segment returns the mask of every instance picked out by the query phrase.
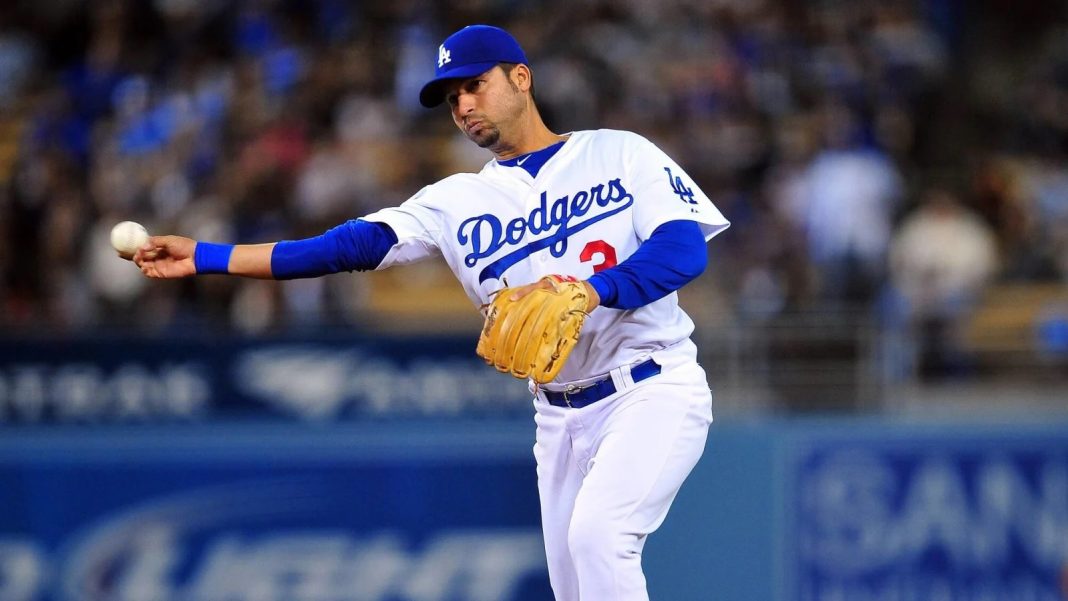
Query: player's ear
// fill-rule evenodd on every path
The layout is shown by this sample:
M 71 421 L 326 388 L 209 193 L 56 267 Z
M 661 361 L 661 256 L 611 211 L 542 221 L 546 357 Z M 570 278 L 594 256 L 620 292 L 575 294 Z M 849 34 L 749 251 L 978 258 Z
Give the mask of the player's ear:
M 528 66 L 524 64 L 517 64 L 509 75 L 513 83 L 519 90 L 524 92 L 529 91 L 532 86 L 532 73 Z

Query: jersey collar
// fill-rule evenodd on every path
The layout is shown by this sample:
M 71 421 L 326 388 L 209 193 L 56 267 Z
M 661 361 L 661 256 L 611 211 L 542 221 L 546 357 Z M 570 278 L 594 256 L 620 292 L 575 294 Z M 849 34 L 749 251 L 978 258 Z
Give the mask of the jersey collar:
M 505 160 L 496 160 L 499 165 L 505 167 L 518 167 L 528 172 L 532 178 L 536 177 L 542 166 L 551 158 L 563 147 L 567 140 L 565 139 L 551 145 L 542 149 L 538 150 Z

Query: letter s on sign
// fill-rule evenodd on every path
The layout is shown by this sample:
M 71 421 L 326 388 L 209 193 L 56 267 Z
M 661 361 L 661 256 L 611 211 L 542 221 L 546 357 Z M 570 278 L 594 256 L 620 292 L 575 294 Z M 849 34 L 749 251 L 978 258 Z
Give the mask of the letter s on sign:
M 594 265 L 592 270 L 596 273 L 612 267 L 617 264 L 617 258 L 615 248 L 603 240 L 596 240 L 588 243 L 583 249 L 579 257 L 581 262 L 590 262 L 595 254 L 600 254 L 602 257 L 602 262 Z

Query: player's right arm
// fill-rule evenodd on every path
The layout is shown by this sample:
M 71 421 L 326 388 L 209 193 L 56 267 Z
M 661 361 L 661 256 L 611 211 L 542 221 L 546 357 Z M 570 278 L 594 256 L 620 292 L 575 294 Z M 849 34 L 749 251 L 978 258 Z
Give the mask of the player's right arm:
M 135 254 L 132 259 L 139 267 L 144 275 L 151 278 L 172 279 L 197 275 L 195 257 L 198 241 L 181 236 L 167 235 L 151 237 Z M 271 273 L 271 256 L 276 243 L 250 245 L 235 245 L 230 253 L 226 273 L 251 277 L 268 279 L 273 277 Z
M 334 228 L 317 237 L 300 240 L 250 245 L 233 245 L 202 242 L 179 236 L 153 236 L 132 258 L 146 276 L 154 278 L 178 278 L 202 274 L 227 274 L 266 279 L 289 279 L 315 277 L 342 271 L 362 271 L 376 268 L 397 241 L 397 237 L 388 225 L 360 220 L 353 220 Z

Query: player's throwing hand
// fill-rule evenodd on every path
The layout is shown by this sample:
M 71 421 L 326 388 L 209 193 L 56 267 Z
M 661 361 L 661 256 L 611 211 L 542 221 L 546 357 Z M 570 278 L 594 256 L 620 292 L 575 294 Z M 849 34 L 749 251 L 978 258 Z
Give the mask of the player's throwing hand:
M 151 278 L 180 278 L 195 275 L 194 254 L 197 242 L 189 238 L 169 235 L 150 237 L 146 243 L 139 248 L 133 257 L 134 263 L 138 265 L 144 275 Z

